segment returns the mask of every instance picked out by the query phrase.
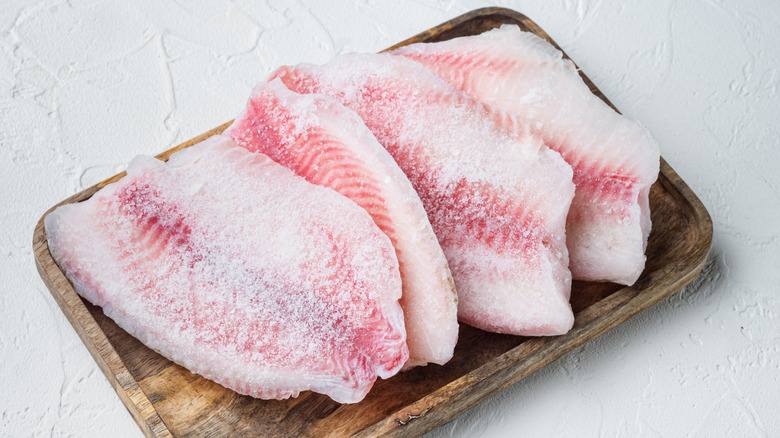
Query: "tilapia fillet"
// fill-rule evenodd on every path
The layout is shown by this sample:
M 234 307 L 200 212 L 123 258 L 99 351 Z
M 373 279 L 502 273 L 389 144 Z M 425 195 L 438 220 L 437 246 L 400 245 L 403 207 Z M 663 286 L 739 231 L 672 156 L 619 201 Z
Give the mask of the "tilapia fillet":
M 403 293 L 400 303 L 404 311 L 409 357 L 406 367 L 433 363 L 444 364 L 452 357 L 458 336 L 457 297 L 446 259 L 432 229 L 421 201 L 407 178 L 386 150 L 382 147 L 357 114 L 333 99 L 323 95 L 302 95 L 289 91 L 279 80 L 259 85 L 253 92 L 245 110 L 224 134 L 248 150 L 263 153 L 312 183 L 328 187 L 347 197 L 366 210 L 394 245 L 401 273 Z
M 458 293 L 458 316 L 461 321 L 485 330 L 522 335 L 549 335 L 565 333 L 572 327 L 573 318 L 569 302 L 570 280 L 564 230 L 566 214 L 574 191 L 570 169 L 557 153 L 548 149 L 509 114 L 493 110 L 454 88 L 415 62 L 387 55 L 355 55 L 339 56 L 326 66 L 305 65 L 280 68 L 271 78 L 280 78 L 289 89 L 301 93 L 320 93 L 330 95 L 357 112 L 405 173 L 420 196 L 449 263 Z
M 651 227 L 648 196 L 650 187 L 656 179 L 659 171 L 659 148 L 647 130 L 637 122 L 618 114 L 592 93 L 579 76 L 573 63 L 563 58 L 561 52 L 534 34 L 522 31 L 516 26 L 505 25 L 480 35 L 453 39 L 445 42 L 415 44 L 397 49 L 391 53 L 420 62 L 456 87 L 485 102 L 496 105 L 528 121 L 540 131 L 546 145 L 560 153 L 573 168 L 576 190 L 566 229 L 571 271 L 574 279 L 608 281 L 630 285 L 636 281 L 644 268 L 646 243 Z
M 365 211 L 335 192 L 309 183 L 263 155 L 251 153 L 220 135 L 174 154 L 166 164 L 150 157 L 135 157 L 125 177 L 81 203 L 65 205 L 46 216 L 45 225 L 51 253 L 79 294 L 98 306 L 122 328 L 172 361 L 238 392 L 261 398 L 287 398 L 307 389 L 325 394 L 342 403 L 361 401 L 378 376 L 385 378 L 395 374 L 408 358 L 402 311 L 397 301 L 402 293 L 394 249 Z

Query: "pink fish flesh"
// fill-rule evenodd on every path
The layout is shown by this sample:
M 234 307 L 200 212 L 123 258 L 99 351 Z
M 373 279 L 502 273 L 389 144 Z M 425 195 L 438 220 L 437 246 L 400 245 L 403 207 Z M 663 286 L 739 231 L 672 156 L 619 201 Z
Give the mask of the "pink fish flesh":
M 574 191 L 570 169 L 557 153 L 547 148 L 511 115 L 493 110 L 454 88 L 415 62 L 388 55 L 355 55 L 340 56 L 326 66 L 281 67 L 271 78 L 280 78 L 289 89 L 301 93 L 320 93 L 330 95 L 357 112 L 405 173 L 420 196 L 449 263 L 458 292 L 458 317 L 465 323 L 490 331 L 523 335 L 549 335 L 565 333 L 572 327 L 573 317 L 569 303 L 570 278 L 565 240 L 565 219 Z
M 592 93 L 577 73 L 576 67 L 551 45 L 532 33 L 520 31 L 518 27 L 506 25 L 477 36 L 464 37 L 437 43 L 409 45 L 391 53 L 420 62 L 454 86 L 485 102 L 496 105 L 530 122 L 541 134 L 546 145 L 559 152 L 573 168 L 576 190 L 566 229 L 571 271 L 574 279 L 599 281 L 604 280 L 629 285 L 634 283 L 643 271 L 646 258 L 644 254 L 651 226 L 648 197 L 650 187 L 656 179 L 659 171 L 659 148 L 647 130 L 639 123 L 617 113 Z
M 238 392 L 261 398 L 286 398 L 308 390 L 324 393 L 341 403 L 355 403 L 363 398 L 378 376 L 386 378 L 396 373 L 408 358 L 402 311 L 397 301 L 402 291 L 394 249 L 366 212 L 334 191 L 310 184 L 262 154 L 251 153 L 220 135 L 174 154 L 166 164 L 150 157 L 135 157 L 123 179 L 102 189 L 85 202 L 61 206 L 44 219 L 50 251 L 79 294 L 98 306 L 122 328 L 170 360 Z
M 445 257 L 428 220 L 424 207 L 412 185 L 387 151 L 382 147 L 357 114 L 333 99 L 323 95 L 303 95 L 291 92 L 279 80 L 257 86 L 254 90 L 245 110 L 225 133 L 248 150 L 263 153 L 313 183 L 331 188 L 352 200 L 368 212 L 393 243 L 399 263 L 403 287 L 403 294 L 400 303 L 404 311 L 409 357 L 406 367 L 433 363 L 444 364 L 452 357 L 458 336 L 457 299 L 452 278 Z

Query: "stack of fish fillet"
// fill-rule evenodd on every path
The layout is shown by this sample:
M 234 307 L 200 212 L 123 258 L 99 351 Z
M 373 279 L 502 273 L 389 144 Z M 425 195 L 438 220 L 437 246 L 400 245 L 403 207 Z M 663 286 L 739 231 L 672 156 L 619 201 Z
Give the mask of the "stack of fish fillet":
M 133 336 L 172 361 L 240 393 L 262 398 L 287 398 L 308 390 L 323 393 L 344 404 L 362 401 L 377 377 L 388 378 L 403 369 L 430 364 L 445 365 L 452 357 L 458 335 L 458 321 L 487 331 L 525 336 L 561 335 L 571 329 L 574 319 L 569 301 L 572 279 L 633 284 L 643 271 L 650 224 L 648 193 L 659 171 L 659 150 L 647 131 L 638 123 L 616 113 L 588 90 L 571 62 L 548 43 L 511 25 L 476 36 L 408 46 L 386 54 L 344 54 L 328 64 L 278 68 L 254 89 L 244 110 L 226 132 L 174 154 L 167 163 L 146 156 L 133 159 L 124 178 L 102 189 L 86 202 L 61 206 L 44 219 L 50 251 L 79 294 L 96 305 Z

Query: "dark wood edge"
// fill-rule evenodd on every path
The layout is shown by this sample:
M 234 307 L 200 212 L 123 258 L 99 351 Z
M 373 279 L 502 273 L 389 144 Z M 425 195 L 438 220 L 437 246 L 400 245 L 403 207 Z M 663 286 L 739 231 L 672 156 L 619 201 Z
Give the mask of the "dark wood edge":
M 381 51 L 381 52 L 390 51 L 403 46 L 411 44 L 416 42 L 427 41 L 434 37 L 439 35 L 452 28 L 457 27 L 469 21 L 476 19 L 482 19 L 488 16 L 501 16 L 506 17 L 517 22 L 531 23 L 535 33 L 537 29 L 549 39 L 549 36 L 531 20 L 523 14 L 507 8 L 499 7 L 486 7 L 473 10 L 420 33 L 410 38 Z
M 440 35 L 452 28 L 454 28 L 473 20 L 484 19 L 487 17 L 501 17 L 506 20 L 514 21 L 545 40 L 563 53 L 564 58 L 571 60 L 567 53 L 536 23 L 525 15 L 519 12 L 510 9 L 499 7 L 486 7 L 469 12 L 407 39 L 384 50 L 381 52 L 390 51 L 414 43 L 427 41 L 433 37 Z M 621 113 L 614 105 L 588 77 L 577 67 L 579 73 L 581 77 L 593 94 L 597 96 L 610 106 L 614 111 Z
M 146 395 L 128 370 L 102 330 L 94 328 L 99 326 L 78 295 L 72 285 L 58 266 L 49 251 L 44 222 L 45 217 L 59 206 L 83 201 L 89 198 L 100 189 L 125 177 L 126 171 L 114 176 L 69 197 L 47 210 L 36 225 L 33 237 L 33 251 L 38 272 L 55 300 L 122 401 L 139 427 L 146 436 L 158 438 L 171 437 L 171 433 Z M 230 121 L 178 145 L 156 156 L 160 160 L 167 161 L 173 153 L 198 143 L 225 130 L 233 121 Z
M 446 422 L 472 407 L 615 327 L 639 314 L 679 291 L 697 276 L 705 264 L 711 243 L 713 230 L 711 218 L 701 201 L 662 157 L 658 181 L 674 194 L 678 194 L 692 209 L 694 223 L 698 224 L 696 244 L 682 257 L 675 262 L 644 276 L 633 286 L 623 288 L 576 315 L 574 328 L 564 336 L 530 339 L 479 368 L 435 391 L 409 406 L 400 409 L 379 422 L 355 435 L 360 437 L 381 436 L 418 436 Z M 500 16 L 519 23 L 545 39 L 563 53 L 564 58 L 571 59 L 545 31 L 525 15 L 507 8 L 491 7 L 474 10 L 410 38 L 387 49 L 391 50 L 414 43 L 424 41 L 449 29 L 486 16 Z M 591 91 L 616 111 L 620 112 L 578 67 L 579 74 Z M 651 286 L 666 284 L 665 292 L 654 294 L 641 294 Z M 464 387 L 470 387 L 468 392 L 459 391 Z M 413 421 L 425 417 L 426 421 Z
M 712 237 L 712 221 L 703 204 L 670 166 L 662 158 L 659 182 L 677 192 L 692 208 L 698 228 L 698 243 L 681 259 L 641 278 L 634 286 L 621 289 L 578 314 L 573 329 L 564 336 L 530 339 L 479 368 L 433 392 L 411 405 L 399 410 L 356 435 L 363 437 L 383 435 L 392 436 L 418 436 L 452 419 L 452 412 L 462 413 L 487 398 L 515 383 L 677 292 L 695 278 L 705 264 Z M 91 354 L 144 434 L 149 437 L 168 437 L 172 435 L 154 407 L 130 373 L 49 252 L 44 226 L 44 217 L 61 205 L 83 201 L 105 186 L 122 178 L 126 173 L 122 172 L 74 195 L 51 207 L 38 221 L 33 236 L 33 250 L 38 271 L 55 300 L 88 349 Z M 471 20 L 489 16 L 503 16 L 521 23 L 560 48 L 537 24 L 521 13 L 505 8 L 491 7 L 474 10 L 386 49 L 390 50 L 426 39 Z M 224 131 L 233 121 L 230 121 L 155 156 L 165 162 L 174 153 Z M 650 284 L 667 282 L 667 292 L 660 294 L 641 294 Z M 583 79 L 593 92 L 617 111 L 615 107 L 581 71 Z M 465 386 L 473 388 L 466 393 L 459 389 Z M 54 283 L 64 284 L 61 291 Z M 412 421 L 424 417 L 427 421 Z
M 52 208 L 41 217 L 36 225 L 33 237 L 33 251 L 37 270 L 58 305 L 83 342 L 94 359 L 145 436 L 157 438 L 171 437 L 172 435 L 154 407 L 126 367 L 110 342 L 63 273 L 56 264 L 49 251 L 43 219 L 54 209 Z M 67 203 L 67 200 L 59 204 Z
M 574 328 L 564 336 L 528 339 L 519 346 L 426 396 L 418 401 L 391 414 L 381 421 L 355 435 L 359 437 L 384 436 L 400 437 L 418 436 L 449 421 L 456 416 L 581 346 L 675 294 L 697 276 L 705 264 L 712 238 L 713 229 L 711 219 L 704 205 L 673 169 L 662 158 L 659 181 L 691 206 L 694 222 L 698 224 L 696 244 L 680 259 L 644 276 L 633 286 L 623 288 L 576 315 Z M 664 293 L 643 293 L 652 286 L 656 289 L 659 284 L 664 285 Z M 426 421 L 414 421 L 424 417 Z M 470 391 L 461 391 L 467 387 Z

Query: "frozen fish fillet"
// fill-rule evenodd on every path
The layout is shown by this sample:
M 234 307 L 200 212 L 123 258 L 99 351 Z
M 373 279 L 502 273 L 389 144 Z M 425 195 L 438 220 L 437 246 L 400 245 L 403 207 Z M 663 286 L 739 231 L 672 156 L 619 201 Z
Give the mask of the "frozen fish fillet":
M 629 285 L 635 282 L 643 270 L 646 259 L 644 254 L 651 225 L 648 197 L 649 191 L 659 172 L 659 148 L 646 128 L 639 123 L 617 113 L 592 93 L 580 77 L 573 63 L 563 57 L 561 52 L 534 34 L 522 31 L 516 26 L 506 25 L 479 35 L 453 39 L 445 42 L 415 44 L 397 49 L 393 53 L 421 63 L 456 87 L 485 102 L 496 105 L 530 122 L 539 131 L 547 145 L 560 153 L 573 168 L 576 193 L 570 211 L 566 230 L 571 272 L 574 279 L 614 282 Z
M 134 158 L 124 178 L 103 188 L 85 202 L 61 206 L 44 218 L 50 251 L 79 294 L 98 306 L 122 328 L 172 361 L 238 392 L 261 398 L 287 398 L 307 389 L 323 393 L 344 404 L 361 401 L 378 376 L 386 378 L 396 373 L 407 360 L 403 316 L 399 303 L 401 283 L 393 247 L 366 212 L 333 191 L 309 183 L 264 155 L 251 153 L 220 135 L 174 154 L 167 163 L 145 156 Z
M 457 297 L 446 259 L 432 229 L 422 203 L 409 181 L 393 159 L 366 127 L 358 115 L 326 95 L 302 95 L 289 91 L 279 80 L 259 85 L 254 90 L 244 111 L 224 134 L 229 136 L 241 146 L 253 152 L 261 152 L 313 183 L 331 188 L 352 200 L 368 212 L 394 245 L 401 273 L 403 293 L 400 303 L 404 311 L 409 357 L 406 367 L 435 363 L 444 364 L 452 357 L 458 336 Z
M 569 298 L 571 284 L 565 240 L 565 219 L 574 190 L 569 166 L 509 114 L 494 110 L 452 87 L 420 65 L 404 58 L 387 55 L 352 54 L 339 57 L 326 66 L 305 65 L 279 68 L 270 78 L 280 78 L 289 89 L 301 93 L 321 93 L 329 95 L 356 111 L 409 178 L 420 196 L 449 263 L 458 292 L 458 314 L 461 321 L 486 330 L 521 335 L 551 335 L 564 333 L 572 327 L 573 319 Z

